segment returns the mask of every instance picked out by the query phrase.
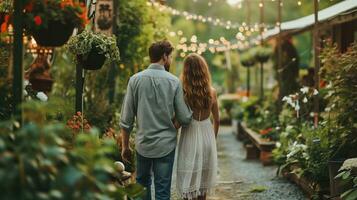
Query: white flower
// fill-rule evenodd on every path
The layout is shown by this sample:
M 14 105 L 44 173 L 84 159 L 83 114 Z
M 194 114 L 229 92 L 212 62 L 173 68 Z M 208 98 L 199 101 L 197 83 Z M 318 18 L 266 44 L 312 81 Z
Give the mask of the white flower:
M 244 96 L 242 99 L 242 101 L 243 103 L 248 101 L 249 100 L 248 97 Z
M 29 85 L 29 81 L 28 80 L 24 80 L 24 86 L 25 86 Z
M 42 92 L 38 92 L 36 95 L 37 98 L 42 101 L 47 101 L 48 99 L 47 95 L 46 94 Z
M 304 87 L 299 90 L 304 94 L 308 93 L 309 89 L 309 87 L 305 87 L 307 86 Z
M 327 107 L 323 110 L 326 112 L 330 112 L 331 108 L 329 107 Z
M 279 142 L 277 142 L 276 145 L 277 148 L 280 148 L 281 147 L 281 143 Z
M 332 88 L 332 83 L 331 82 L 325 87 L 329 89 L 330 88 Z
M 315 116 L 314 112 L 310 112 L 309 116 L 310 114 L 310 117 L 314 117 Z
M 319 93 L 318 90 L 314 89 L 313 95 L 317 95 Z
M 309 102 L 308 101 L 307 97 L 304 97 L 303 102 L 305 103 Z
M 345 170 L 356 169 L 357 167 L 357 158 L 353 158 L 345 160 L 342 166 L 339 170 L 340 171 Z
M 292 130 L 294 127 L 290 125 L 289 124 L 286 128 L 286 130 Z

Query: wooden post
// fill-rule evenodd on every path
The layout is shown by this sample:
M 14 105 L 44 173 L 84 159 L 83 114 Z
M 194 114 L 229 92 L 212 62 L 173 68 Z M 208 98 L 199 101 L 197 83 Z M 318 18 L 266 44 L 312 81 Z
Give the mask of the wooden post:
M 82 67 L 81 63 L 77 63 L 76 66 L 76 84 L 75 89 L 76 93 L 75 98 L 76 96 L 75 103 L 75 111 L 78 112 L 83 112 L 83 97 L 84 75 L 84 71 Z
M 12 106 L 14 118 L 21 124 L 22 122 L 22 111 L 19 106 L 22 102 L 23 96 L 23 21 L 22 16 L 23 4 L 23 0 L 14 0 L 14 17 L 13 21 L 14 29 L 13 55 L 13 104 Z
M 315 73 L 314 82 L 316 91 L 317 90 L 319 90 L 319 71 L 320 67 L 319 56 L 320 52 L 319 51 L 320 46 L 319 33 L 318 11 L 319 9 L 318 0 L 314 0 L 314 17 L 315 21 L 314 28 L 314 37 L 313 41 L 314 49 L 314 55 Z M 319 105 L 319 95 L 315 95 L 314 98 L 314 123 L 315 129 L 318 125 L 318 121 Z
M 111 64 L 110 69 L 108 72 L 108 83 L 109 87 L 108 92 L 108 96 L 109 104 L 113 104 L 114 103 L 116 86 L 116 81 L 117 67 L 115 63 Z M 113 3 L 113 27 L 112 29 L 113 35 L 118 36 L 119 34 L 117 30 L 117 26 L 116 22 L 118 18 L 118 6 L 119 2 L 114 0 Z
M 246 1 L 247 7 L 247 25 L 249 29 L 250 32 L 250 26 L 251 16 L 251 12 L 250 1 Z M 250 66 L 247 66 L 247 78 L 246 76 L 247 80 L 247 96 L 250 97 Z
M 247 95 L 249 98 L 250 94 L 250 67 L 252 66 L 248 66 L 246 67 L 247 69 Z
M 260 44 L 262 48 L 264 46 L 263 41 L 264 43 L 263 39 L 264 23 L 264 4 L 263 0 L 261 0 L 260 13 Z M 260 62 L 260 99 L 263 100 L 264 98 L 264 89 L 263 85 L 264 77 L 264 72 L 263 68 L 264 64 L 263 62 Z
M 278 52 L 277 58 L 278 62 L 277 71 L 277 76 L 279 88 L 281 87 L 280 82 L 281 84 L 281 76 L 279 72 L 282 67 L 282 38 L 281 29 L 282 15 L 281 0 L 278 0 L 278 18 L 277 22 L 278 24 L 278 28 L 279 34 L 278 32 L 277 47 Z M 281 101 L 281 99 L 278 100 Z

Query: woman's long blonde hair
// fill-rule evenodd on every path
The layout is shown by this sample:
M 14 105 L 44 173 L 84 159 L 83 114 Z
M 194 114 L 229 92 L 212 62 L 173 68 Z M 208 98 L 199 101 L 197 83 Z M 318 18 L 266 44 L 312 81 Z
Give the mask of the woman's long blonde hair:
M 181 78 L 183 86 L 184 96 L 186 102 L 191 108 L 196 110 L 209 109 L 211 105 L 212 101 L 211 88 L 211 76 L 209 71 L 208 66 L 204 58 L 198 54 L 192 53 L 187 56 L 184 61 L 183 73 L 181 74 Z

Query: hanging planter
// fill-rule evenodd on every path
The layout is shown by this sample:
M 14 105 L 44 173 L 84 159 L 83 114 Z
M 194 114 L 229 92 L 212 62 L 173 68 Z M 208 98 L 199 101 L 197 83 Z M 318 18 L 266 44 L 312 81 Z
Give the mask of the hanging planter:
M 35 30 L 32 34 L 37 44 L 41 46 L 48 46 L 55 47 L 64 45 L 68 40 L 72 34 L 75 27 L 71 24 L 67 24 L 63 23 L 60 21 L 50 21 L 47 28 L 42 28 L 38 30 Z
M 240 60 L 241 64 L 245 67 L 250 67 L 254 66 L 256 61 L 252 53 L 248 52 L 247 52 L 243 54 L 242 54 L 240 58 Z
M 61 1 L 55 0 L 25 0 L 24 13 L 24 22 L 26 33 L 33 36 L 39 46 L 47 46 L 56 47 L 64 45 L 68 40 L 72 34 L 75 27 L 83 27 L 87 21 L 86 16 L 86 10 L 85 5 L 79 3 L 79 1 L 75 1 L 65 0 Z
M 106 58 L 104 54 L 100 54 L 100 49 L 96 48 L 92 48 L 90 52 L 86 55 L 78 55 L 78 61 L 82 66 L 84 69 L 89 70 L 96 70 L 100 69 L 104 65 Z
M 119 62 L 119 50 L 117 46 L 116 39 L 115 37 L 108 36 L 104 34 L 98 33 L 94 33 L 86 30 L 81 33 L 75 36 L 71 37 L 66 46 L 70 53 L 71 53 L 76 57 L 75 62 L 82 65 L 83 69 L 90 70 L 97 70 L 102 68 L 106 61 L 113 62 Z
M 260 47 L 256 49 L 255 54 L 255 58 L 258 62 L 263 63 L 267 62 L 269 59 L 271 55 L 271 50 L 267 48 L 261 47 Z

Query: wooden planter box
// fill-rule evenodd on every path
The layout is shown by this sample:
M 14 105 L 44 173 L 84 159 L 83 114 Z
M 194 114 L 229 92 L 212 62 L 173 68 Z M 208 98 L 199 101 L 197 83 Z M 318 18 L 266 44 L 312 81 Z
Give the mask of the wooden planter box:
M 272 141 L 268 141 L 260 137 L 260 135 L 247 127 L 245 123 L 241 123 L 242 130 L 244 133 L 245 137 L 249 139 L 251 142 L 253 146 L 246 146 L 247 148 L 247 159 L 253 159 L 253 158 L 257 151 L 259 154 L 259 158 L 264 166 L 272 164 L 272 150 L 275 148 L 276 142 Z
M 287 171 L 287 169 L 282 171 L 282 175 L 289 180 L 294 183 L 301 188 L 304 193 L 306 194 L 309 199 L 314 195 L 315 195 L 316 191 L 315 191 L 313 182 L 307 179 L 306 177 L 302 176 L 299 177 L 297 174 L 291 172 L 295 169 L 299 167 L 298 165 L 291 165 Z M 329 195 L 329 188 L 321 188 L 319 194 L 319 199 L 324 200 L 331 199 Z
M 300 187 L 303 191 L 308 197 L 309 198 L 311 198 L 314 193 L 315 193 L 311 183 L 304 177 L 302 176 L 300 177 L 296 174 L 291 172 L 295 166 L 291 166 L 289 172 L 288 170 L 284 170 L 282 173 L 282 175 Z

